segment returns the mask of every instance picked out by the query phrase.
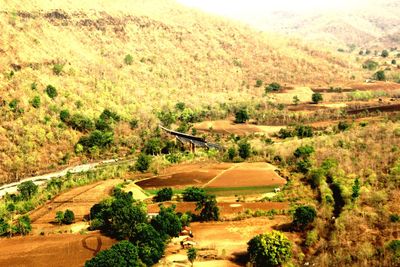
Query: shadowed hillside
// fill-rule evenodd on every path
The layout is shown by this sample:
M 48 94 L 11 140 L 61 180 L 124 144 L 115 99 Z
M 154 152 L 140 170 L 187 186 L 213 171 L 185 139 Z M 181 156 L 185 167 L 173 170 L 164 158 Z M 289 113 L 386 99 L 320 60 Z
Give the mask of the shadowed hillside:
M 12 180 L 66 163 L 71 158 L 71 163 L 85 159 L 72 156 L 74 147 L 82 133 L 60 121 L 60 111 L 67 109 L 72 114 L 78 113 L 94 121 L 106 107 L 118 113 L 122 119 L 116 130 L 116 141 L 118 145 L 109 155 L 99 153 L 93 158 L 105 158 L 112 155 L 125 155 L 127 150 L 135 150 L 141 142 L 137 129 L 131 130 L 128 123 L 133 117 L 139 120 L 139 129 L 147 129 L 156 122 L 155 113 L 165 106 L 171 106 L 183 100 L 194 109 L 207 106 L 210 110 L 222 103 L 249 99 L 262 96 L 263 88 L 254 88 L 257 79 L 285 84 L 308 84 L 323 85 L 349 81 L 351 76 L 361 79 L 358 65 L 351 64 L 341 55 L 332 54 L 295 41 L 261 33 L 241 25 L 191 10 L 169 1 L 86 1 L 78 4 L 74 1 L 50 1 L 40 0 L 21 4 L 21 1 L 3 1 L 0 12 L 0 106 L 0 181 Z M 56 96 L 44 91 L 49 85 L 56 87 Z

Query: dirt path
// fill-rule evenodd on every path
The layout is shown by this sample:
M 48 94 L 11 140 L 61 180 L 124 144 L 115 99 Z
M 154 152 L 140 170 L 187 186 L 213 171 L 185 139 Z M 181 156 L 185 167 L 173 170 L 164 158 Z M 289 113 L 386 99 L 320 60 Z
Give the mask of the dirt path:
M 59 234 L 44 236 L 32 236 L 8 238 L 0 239 L 0 266 L 34 266 L 36 267 L 83 266 L 86 260 L 92 258 L 95 254 L 101 250 L 107 249 L 117 242 L 96 232 L 85 235 L 75 234 Z
M 216 180 L 225 173 L 239 167 L 241 165 L 239 164 L 235 165 L 234 165 L 229 168 L 224 170 L 217 175 L 212 179 L 203 185 L 202 188 L 208 187 L 206 186 L 212 183 L 212 182 Z

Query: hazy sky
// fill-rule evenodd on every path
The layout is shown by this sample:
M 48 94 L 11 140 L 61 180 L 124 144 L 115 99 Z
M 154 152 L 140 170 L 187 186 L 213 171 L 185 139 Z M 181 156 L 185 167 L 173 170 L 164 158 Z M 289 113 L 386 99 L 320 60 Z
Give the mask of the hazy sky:
M 235 17 L 239 17 L 243 14 L 256 13 L 267 13 L 273 11 L 291 11 L 304 13 L 327 9 L 330 10 L 338 10 L 342 9 L 345 10 L 355 6 L 361 2 L 366 2 L 368 1 L 356 0 L 176 0 L 179 2 L 190 6 L 199 8 L 209 12 Z

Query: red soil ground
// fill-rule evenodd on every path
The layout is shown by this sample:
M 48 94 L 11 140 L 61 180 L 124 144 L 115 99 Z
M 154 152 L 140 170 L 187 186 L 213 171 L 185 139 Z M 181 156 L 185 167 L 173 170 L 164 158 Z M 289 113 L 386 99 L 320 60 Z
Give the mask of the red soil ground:
M 92 233 L 87 235 L 73 234 L 59 234 L 44 236 L 32 236 L 8 238 L 0 239 L 0 266 L 34 266 L 36 267 L 83 266 L 85 261 L 93 257 L 98 251 L 107 249 L 113 245 L 116 241 L 107 237 L 103 236 L 98 233 Z
M 96 182 L 96 183 L 72 189 L 67 192 L 61 194 L 46 204 L 30 213 L 30 217 L 32 221 L 33 233 L 43 232 L 41 231 L 48 232 L 54 230 L 67 230 L 71 226 L 65 226 L 61 227 L 54 224 L 54 221 L 57 211 L 64 211 L 68 209 L 72 210 L 75 215 L 75 221 L 78 222 L 83 220 L 85 216 L 89 214 L 91 207 L 111 194 L 112 190 L 115 186 L 124 181 L 117 179 L 111 179 L 109 180 Z
M 286 180 L 278 176 L 273 170 L 251 169 L 233 169 L 225 172 L 219 176 L 214 180 L 206 186 L 212 188 L 223 187 L 257 187 L 277 185 L 282 185 L 286 184 Z
M 145 189 L 150 189 L 166 187 L 183 188 L 190 186 L 202 186 L 208 182 L 224 170 L 229 168 L 233 165 L 226 163 L 216 164 L 209 164 L 200 163 L 196 164 L 191 164 L 179 166 L 174 166 L 165 170 L 163 174 L 157 177 L 152 178 L 140 181 L 135 184 Z

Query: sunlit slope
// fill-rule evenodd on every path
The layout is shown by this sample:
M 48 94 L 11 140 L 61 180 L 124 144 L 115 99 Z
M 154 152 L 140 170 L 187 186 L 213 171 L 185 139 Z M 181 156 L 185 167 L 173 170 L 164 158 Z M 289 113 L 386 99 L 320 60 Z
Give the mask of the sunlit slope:
M 190 106 L 208 105 L 261 97 L 263 88 L 254 88 L 257 78 L 269 83 L 275 81 L 285 84 L 309 84 L 322 85 L 349 80 L 353 75 L 359 80 L 358 67 L 340 55 L 334 55 L 301 43 L 262 33 L 238 24 L 191 10 L 169 1 L 9 1 L 1 2 L 0 25 L 0 179 L 19 177 L 49 166 L 56 165 L 66 152 L 71 151 L 81 134 L 69 128 L 60 127 L 59 111 L 63 109 L 81 113 L 92 118 L 97 117 L 105 107 L 118 112 L 126 121 L 134 116 L 154 121 L 154 112 L 166 105 L 172 105 L 179 101 L 184 101 Z M 50 84 L 57 88 L 58 96 L 51 100 L 43 90 Z M 42 100 L 39 108 L 33 108 L 31 102 L 36 95 Z M 56 63 L 64 66 L 60 74 L 56 75 L 52 69 Z M 18 112 L 12 111 L 8 104 L 15 99 L 18 103 Z M 124 64 L 126 54 L 133 56 L 131 64 Z M 32 83 L 36 83 L 36 89 L 32 90 Z M 128 129 L 123 135 L 131 134 Z

